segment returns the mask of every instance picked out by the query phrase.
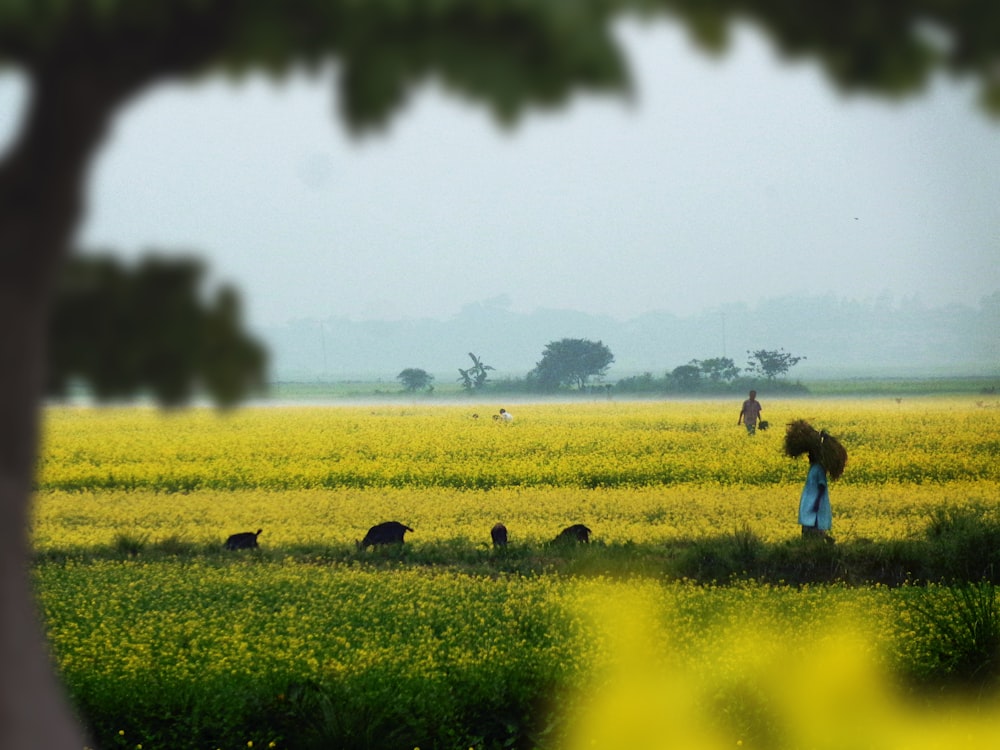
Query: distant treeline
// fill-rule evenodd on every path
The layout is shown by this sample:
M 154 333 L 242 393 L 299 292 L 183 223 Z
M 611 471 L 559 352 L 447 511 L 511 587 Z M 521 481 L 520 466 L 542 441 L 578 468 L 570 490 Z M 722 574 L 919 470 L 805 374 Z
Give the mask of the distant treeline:
M 811 392 L 803 382 L 784 379 L 768 380 L 761 378 L 741 377 L 726 381 L 714 381 L 703 377 L 696 380 L 676 376 L 668 372 L 661 376 L 645 373 L 620 379 L 615 382 L 589 384 L 580 389 L 561 389 L 558 393 L 563 395 L 614 396 L 666 396 L 670 395 L 689 396 L 706 396 L 744 394 L 752 389 L 765 390 L 770 393 L 806 395 Z M 536 384 L 527 378 L 504 378 L 490 381 L 477 393 L 513 394 L 530 395 L 540 393 Z
M 564 391 L 558 398 L 652 398 L 689 397 L 706 398 L 738 396 L 743 398 L 751 388 L 769 396 L 780 395 L 822 397 L 870 396 L 900 399 L 936 395 L 961 395 L 971 397 L 983 408 L 1000 408 L 1000 377 L 870 378 L 849 378 L 799 381 L 741 378 L 726 384 L 707 382 L 692 390 L 673 381 L 668 374 L 661 376 L 645 373 L 614 382 L 593 384 L 582 391 Z M 461 398 L 488 400 L 503 397 L 538 396 L 522 378 L 497 378 L 478 391 L 466 392 L 457 384 L 442 384 L 431 390 L 418 393 L 408 392 L 385 380 L 350 380 L 302 382 L 282 381 L 269 384 L 267 398 L 292 401 L 365 400 L 374 399 L 390 401 L 415 398 L 430 400 Z
M 613 389 L 616 393 L 630 394 L 725 395 L 745 393 L 752 389 L 765 390 L 771 393 L 806 395 L 810 390 L 801 382 L 782 379 L 769 380 L 760 378 L 740 377 L 729 380 L 714 380 L 703 377 L 694 378 L 676 375 L 675 372 L 666 373 L 660 378 L 648 372 L 642 374 L 621 379 L 614 384 Z
M 646 314 L 626 321 L 571 311 L 539 310 L 527 315 L 489 304 L 472 304 L 449 320 L 356 321 L 338 318 L 293 321 L 258 331 L 271 355 L 270 379 L 303 382 L 391 377 L 406 367 L 418 367 L 437 375 L 436 388 L 442 389 L 460 367 L 468 367 L 470 349 L 496 369 L 490 378 L 526 374 L 538 361 L 544 343 L 570 336 L 602 341 L 616 356 L 608 381 L 649 372 L 656 381 L 678 364 L 713 356 L 734 357 L 741 367 L 745 350 L 782 348 L 808 358 L 794 374 L 803 378 L 996 374 L 998 366 L 996 332 L 1000 324 L 1000 292 L 965 306 L 930 307 L 913 300 L 856 300 L 808 296 L 766 300 L 756 305 L 735 304 L 684 318 L 664 312 Z M 823 325 L 803 325 L 804 315 L 821 309 Z

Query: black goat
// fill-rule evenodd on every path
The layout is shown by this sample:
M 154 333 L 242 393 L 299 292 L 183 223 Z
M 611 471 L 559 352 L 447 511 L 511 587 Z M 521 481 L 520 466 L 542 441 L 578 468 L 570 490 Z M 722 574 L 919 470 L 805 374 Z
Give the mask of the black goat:
M 508 542 L 508 531 L 504 524 L 500 523 L 496 523 L 491 530 L 491 538 L 494 547 L 506 547 Z
M 553 543 L 571 543 L 575 542 L 582 543 L 589 543 L 589 537 L 592 532 L 589 528 L 582 524 L 574 524 L 562 530 L 553 541 Z
M 250 549 L 259 547 L 257 538 L 263 529 L 258 529 L 256 533 L 250 532 L 243 532 L 234 534 L 228 537 L 225 543 L 225 549 L 229 550 Z
M 370 528 L 363 540 L 356 542 L 358 550 L 365 550 L 369 547 L 394 544 L 403 544 L 405 531 L 413 532 L 413 529 L 401 523 L 394 521 L 388 521 L 376 525 Z

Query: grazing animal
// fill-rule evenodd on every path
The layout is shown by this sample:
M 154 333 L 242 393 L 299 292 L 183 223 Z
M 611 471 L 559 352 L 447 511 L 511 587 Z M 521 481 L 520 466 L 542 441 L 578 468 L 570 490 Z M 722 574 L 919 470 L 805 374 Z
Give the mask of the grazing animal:
M 570 543 L 574 542 L 585 543 L 589 543 L 589 537 L 592 532 L 589 528 L 582 524 L 574 524 L 562 530 L 553 541 L 556 543 Z
M 508 531 L 504 524 L 498 523 L 492 527 L 491 532 L 492 543 L 494 547 L 506 547 L 508 542 Z
M 250 532 L 245 532 L 233 534 L 229 536 L 225 543 L 225 549 L 229 550 L 250 549 L 259 547 L 257 538 L 263 529 L 258 529 L 256 533 Z
M 393 544 L 403 544 L 405 531 L 413 532 L 413 529 L 401 523 L 394 521 L 388 521 L 376 525 L 370 528 L 363 540 L 356 542 L 358 550 L 365 550 L 369 547 Z

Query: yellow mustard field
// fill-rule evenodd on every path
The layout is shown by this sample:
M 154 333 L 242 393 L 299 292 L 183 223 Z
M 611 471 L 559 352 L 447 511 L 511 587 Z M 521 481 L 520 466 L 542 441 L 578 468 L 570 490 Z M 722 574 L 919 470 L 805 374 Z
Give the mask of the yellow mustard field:
M 799 487 L 788 483 L 764 487 L 738 487 L 711 485 L 670 487 L 610 488 L 583 490 L 572 488 L 503 488 L 486 491 L 463 491 L 444 489 L 347 489 L 284 491 L 241 490 L 229 492 L 196 491 L 166 495 L 145 490 L 96 492 L 40 492 L 35 506 L 34 545 L 40 551 L 106 546 L 123 533 L 154 543 L 171 538 L 199 544 L 221 544 L 230 532 L 261 529 L 260 546 L 272 549 L 322 545 L 353 545 L 373 523 L 397 519 L 415 530 L 405 538 L 415 549 L 425 544 L 452 540 L 475 546 L 487 545 L 491 526 L 499 521 L 508 526 L 511 544 L 537 544 L 550 539 L 567 524 L 583 523 L 593 530 L 595 540 L 613 544 L 664 542 L 727 534 L 747 526 L 764 541 L 779 541 L 799 534 L 796 517 Z M 834 532 L 841 538 L 881 540 L 910 537 L 923 531 L 933 510 L 941 506 L 982 507 L 995 516 L 1000 505 L 1000 491 L 994 483 L 965 481 L 947 485 L 833 486 Z
M 1000 468 L 988 458 L 997 454 L 1000 410 L 983 408 L 964 400 L 912 399 L 904 402 L 847 400 L 838 402 L 790 401 L 768 403 L 765 414 L 775 427 L 750 439 L 736 424 L 733 404 L 718 402 L 524 404 L 514 424 L 499 424 L 485 417 L 489 406 L 255 408 L 224 415 L 205 409 L 166 415 L 149 409 L 50 409 L 38 485 L 44 489 L 145 489 L 168 491 L 257 489 L 282 490 L 352 487 L 444 487 L 478 489 L 511 486 L 605 487 L 712 483 L 756 485 L 799 480 L 803 469 L 780 456 L 782 425 L 801 417 L 839 437 L 850 451 L 850 471 L 844 476 L 844 484 L 941 483 L 962 480 L 998 480 Z
M 928 510 L 944 505 L 980 507 L 993 513 L 1000 505 L 1000 411 L 958 399 L 909 399 L 903 402 L 851 400 L 831 402 L 796 400 L 767 402 L 765 414 L 775 427 L 750 438 L 736 423 L 733 404 L 718 402 L 519 404 L 515 423 L 506 426 L 486 418 L 489 406 L 255 408 L 226 415 L 199 409 L 165 415 L 154 410 L 61 408 L 48 411 L 38 481 L 34 532 L 36 548 L 58 549 L 106 544 L 123 531 L 155 540 L 174 537 L 202 544 L 220 540 L 231 531 L 264 529 L 262 545 L 349 545 L 378 520 L 396 519 L 416 529 L 407 539 L 415 545 L 452 539 L 484 544 L 495 521 L 506 523 L 513 541 L 532 543 L 547 540 L 569 523 L 587 523 L 598 539 L 612 543 L 684 539 L 729 532 L 746 524 L 765 541 L 794 536 L 798 495 L 807 465 L 781 454 L 783 423 L 802 416 L 840 438 L 849 451 L 848 469 L 831 488 L 836 533 L 854 538 L 882 539 L 906 537 L 926 525 Z
M 750 581 L 703 585 L 651 575 L 571 575 L 546 571 L 544 543 L 569 523 L 586 523 L 597 543 L 563 557 L 614 555 L 618 572 L 630 550 L 730 535 L 743 528 L 795 558 L 829 554 L 829 545 L 787 544 L 800 537 L 795 515 L 807 464 L 782 455 L 783 424 L 801 417 L 839 437 L 849 452 L 847 471 L 831 488 L 836 548 L 919 537 L 936 509 L 961 507 L 995 523 L 1000 512 L 1000 409 L 961 399 L 764 400 L 770 429 L 751 437 L 735 422 L 739 404 L 712 402 L 504 404 L 516 417 L 512 425 L 492 421 L 493 405 L 259 407 L 223 414 L 201 408 L 165 414 L 146 408 L 57 407 L 46 412 L 31 532 L 36 555 L 33 572 L 56 663 L 100 748 L 450 748 L 759 748 L 763 750 L 862 747 L 878 750 L 975 748 L 1000 746 L 1000 699 L 986 692 L 969 702 L 902 690 L 892 672 L 902 655 L 918 664 L 937 638 L 919 618 L 937 591 L 915 587 L 768 584 Z M 412 526 L 404 554 L 357 553 L 353 544 L 370 525 L 391 518 Z M 529 549 L 532 574 L 504 573 L 489 546 L 489 528 L 499 520 L 509 528 L 511 547 Z M 229 554 L 220 548 L 228 533 L 262 528 L 261 550 Z M 468 550 L 476 564 L 455 563 Z

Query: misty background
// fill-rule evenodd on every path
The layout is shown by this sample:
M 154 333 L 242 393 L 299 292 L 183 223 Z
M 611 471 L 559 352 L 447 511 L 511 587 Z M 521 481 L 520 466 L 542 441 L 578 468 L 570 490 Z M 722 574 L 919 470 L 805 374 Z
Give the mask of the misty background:
M 658 378 L 693 359 L 730 357 L 739 368 L 746 368 L 747 350 L 783 350 L 806 359 L 792 368 L 789 378 L 1000 376 L 997 322 L 1000 318 L 1000 292 L 974 305 L 925 306 L 917 298 L 895 302 L 887 297 L 861 302 L 827 296 L 778 298 L 750 306 L 740 302 L 686 317 L 656 311 L 621 322 L 611 317 L 564 310 L 538 310 L 529 314 L 512 311 L 507 296 L 468 305 L 448 320 L 353 321 L 345 318 L 301 319 L 259 331 L 272 353 L 272 379 L 279 381 L 392 380 L 403 368 L 416 367 L 431 373 L 441 382 L 458 381 L 458 368 L 468 368 L 470 350 L 495 369 L 490 379 L 521 378 L 538 363 L 547 342 L 564 338 L 585 338 L 603 341 L 616 357 L 605 381 L 649 372 Z
M 635 79 L 631 98 L 578 95 L 564 110 L 532 112 L 512 130 L 498 127 L 484 111 L 426 84 L 385 131 L 353 139 L 336 119 L 335 70 L 297 71 L 277 81 L 258 74 L 231 81 L 220 76 L 157 86 L 124 109 L 95 163 L 78 248 L 132 260 L 153 252 L 206 258 L 213 283 L 232 283 L 241 291 L 248 327 L 270 350 L 272 379 L 393 378 L 403 367 L 420 367 L 440 378 L 456 377 L 471 350 L 497 369 L 493 377 L 521 377 L 534 366 L 547 342 L 566 337 L 602 340 L 617 358 L 608 379 L 650 372 L 657 375 L 695 359 L 725 356 L 744 368 L 748 349 L 781 349 L 805 358 L 790 376 L 993 374 L 1000 370 L 1000 125 L 976 108 L 971 83 L 939 75 L 920 96 L 895 101 L 837 92 L 813 63 L 780 60 L 757 30 L 738 24 L 729 51 L 717 58 L 696 51 L 677 25 L 624 21 L 618 27 Z M 0 145 L 11 132 L 25 104 L 23 82 L 6 72 L 0 76 Z

